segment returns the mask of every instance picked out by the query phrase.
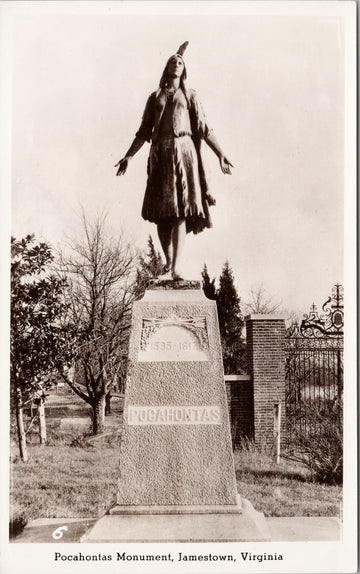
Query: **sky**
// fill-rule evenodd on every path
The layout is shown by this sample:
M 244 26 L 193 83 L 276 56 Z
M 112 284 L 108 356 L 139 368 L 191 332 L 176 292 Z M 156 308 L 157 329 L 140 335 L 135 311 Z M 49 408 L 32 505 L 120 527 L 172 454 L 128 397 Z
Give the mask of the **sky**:
M 214 228 L 186 238 L 182 268 L 187 279 L 198 279 L 205 262 L 211 277 L 219 277 L 225 260 L 229 261 L 242 302 L 249 300 L 251 288 L 263 287 L 284 308 L 302 316 L 314 301 L 319 307 L 325 302 L 334 284 L 343 281 L 344 251 L 344 152 L 345 28 L 343 15 L 328 2 L 307 3 L 287 2 L 247 3 L 172 3 L 94 3 L 91 10 L 86 2 L 61 2 L 53 9 L 33 5 L 33 10 L 20 9 L 13 18 L 11 63 L 12 67 L 12 98 L 11 231 L 18 239 L 28 232 L 58 248 L 81 231 L 80 215 L 82 207 L 89 219 L 105 211 L 112 235 L 121 233 L 138 248 L 145 248 L 150 233 L 160 249 L 154 225 L 141 219 L 149 144 L 145 144 L 133 159 L 124 177 L 116 177 L 115 164 L 126 152 L 140 124 L 147 96 L 157 88 L 166 61 L 186 39 L 190 43 L 184 55 L 188 76 L 187 85 L 198 92 L 210 126 L 234 167 L 231 177 L 222 173 L 217 158 L 208 147 L 205 154 L 206 169 L 212 195 L 216 196 L 217 206 L 210 209 Z

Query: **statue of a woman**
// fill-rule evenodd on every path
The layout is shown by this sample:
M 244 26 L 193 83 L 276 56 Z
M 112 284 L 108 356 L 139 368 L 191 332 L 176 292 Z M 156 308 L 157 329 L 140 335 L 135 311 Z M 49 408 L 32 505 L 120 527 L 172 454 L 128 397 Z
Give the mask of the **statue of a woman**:
M 140 127 L 125 157 L 116 164 L 118 168 L 117 175 L 124 175 L 129 162 L 146 141 L 152 142 L 148 162 L 148 177 L 141 217 L 156 224 L 159 238 L 165 257 L 164 278 L 171 275 L 173 280 L 182 280 L 179 263 L 185 236 L 189 232 L 198 233 L 206 227 L 212 227 L 209 212 L 209 205 L 214 205 L 215 201 L 209 193 L 201 155 L 201 144 L 204 139 L 218 157 L 223 173 L 230 174 L 232 165 L 222 151 L 212 130 L 208 127 L 201 104 L 195 91 L 185 87 L 186 71 L 183 54 L 188 42 L 185 42 L 168 61 L 161 77 L 159 89 L 151 94 L 147 102 Z

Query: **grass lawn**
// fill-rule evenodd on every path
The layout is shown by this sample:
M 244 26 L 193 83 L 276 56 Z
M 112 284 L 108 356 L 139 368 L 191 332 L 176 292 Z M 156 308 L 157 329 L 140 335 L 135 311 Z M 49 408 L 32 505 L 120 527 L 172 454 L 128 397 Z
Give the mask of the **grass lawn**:
M 342 498 L 342 487 L 338 485 L 328 485 L 312 482 L 310 474 L 306 469 L 282 459 L 279 465 L 273 462 L 270 456 L 252 449 L 245 449 L 234 453 L 238 491 L 242 497 L 250 500 L 256 510 L 263 512 L 267 516 L 335 516 L 340 517 L 340 509 Z
M 86 448 L 66 446 L 32 446 L 28 447 L 29 461 L 25 464 L 17 457 L 11 462 L 11 490 L 10 507 L 14 516 L 24 515 L 28 521 L 39 517 L 47 518 L 68 517 L 98 517 L 115 503 L 119 462 L 116 448 L 99 446 Z
M 115 397 L 112 403 L 112 414 L 106 418 L 106 429 L 110 434 L 89 444 L 84 439 L 84 433 L 89 433 L 90 423 L 86 406 L 79 398 L 65 394 L 51 396 L 47 413 L 48 445 L 40 447 L 35 424 L 28 435 L 28 446 L 29 462 L 23 463 L 19 457 L 17 443 L 13 440 L 11 444 L 11 468 L 10 500 L 11 518 L 22 523 L 38 518 L 52 518 L 99 517 L 115 504 L 119 471 L 119 454 L 120 438 L 118 433 L 110 433 L 122 425 L 122 399 Z M 308 470 L 284 460 L 278 465 L 265 453 L 250 446 L 234 453 L 238 491 L 242 497 L 248 499 L 256 509 L 268 516 L 339 516 L 340 503 L 342 499 L 342 487 L 312 483 Z M 15 439 L 14 429 L 11 436 Z
M 23 463 L 16 454 L 12 456 L 11 467 L 11 513 L 13 517 L 23 516 L 28 521 L 40 517 L 46 518 L 83 517 L 98 517 L 107 511 L 115 502 L 117 486 L 119 459 L 119 439 L 111 438 L 86 447 L 61 445 L 57 446 L 29 446 L 29 462 Z M 284 462 L 280 465 L 274 464 L 271 459 L 264 454 L 256 454 L 244 450 L 235 453 L 235 461 L 238 490 L 241 496 L 251 501 L 256 510 L 263 512 L 267 516 L 339 516 L 339 510 L 342 493 L 341 487 L 312 483 L 306 473 L 290 466 Z

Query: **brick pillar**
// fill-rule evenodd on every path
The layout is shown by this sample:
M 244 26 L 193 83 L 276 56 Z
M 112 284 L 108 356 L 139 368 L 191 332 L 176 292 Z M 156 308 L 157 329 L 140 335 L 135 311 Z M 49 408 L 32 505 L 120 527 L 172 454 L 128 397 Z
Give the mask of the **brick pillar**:
M 254 419 L 254 434 L 255 442 L 258 446 L 265 445 L 272 448 L 274 440 L 274 419 L 275 405 L 281 403 L 281 435 L 285 437 L 285 355 L 284 351 L 285 333 L 285 323 L 283 318 L 275 315 L 259 314 L 253 314 L 245 317 L 248 358 L 248 369 L 253 381 Z

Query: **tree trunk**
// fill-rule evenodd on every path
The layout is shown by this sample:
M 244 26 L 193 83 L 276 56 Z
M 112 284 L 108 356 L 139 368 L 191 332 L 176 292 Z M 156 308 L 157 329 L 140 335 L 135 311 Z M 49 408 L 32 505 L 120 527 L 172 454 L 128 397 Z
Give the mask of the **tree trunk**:
M 41 401 L 38 407 L 39 424 L 39 428 L 40 444 L 46 444 L 47 440 L 46 426 L 45 411 L 44 401 Z
M 93 435 L 104 433 L 105 417 L 105 395 L 100 397 L 96 397 L 94 402 L 92 406 L 93 412 Z
M 18 435 L 19 447 L 21 459 L 25 462 L 27 462 L 28 458 L 26 440 L 26 436 L 24 427 L 23 414 L 23 405 L 21 388 L 18 386 L 16 390 L 16 415 Z
M 105 416 L 110 415 L 111 413 L 111 405 L 110 400 L 111 402 L 111 395 L 109 391 L 106 395 L 105 400 Z

